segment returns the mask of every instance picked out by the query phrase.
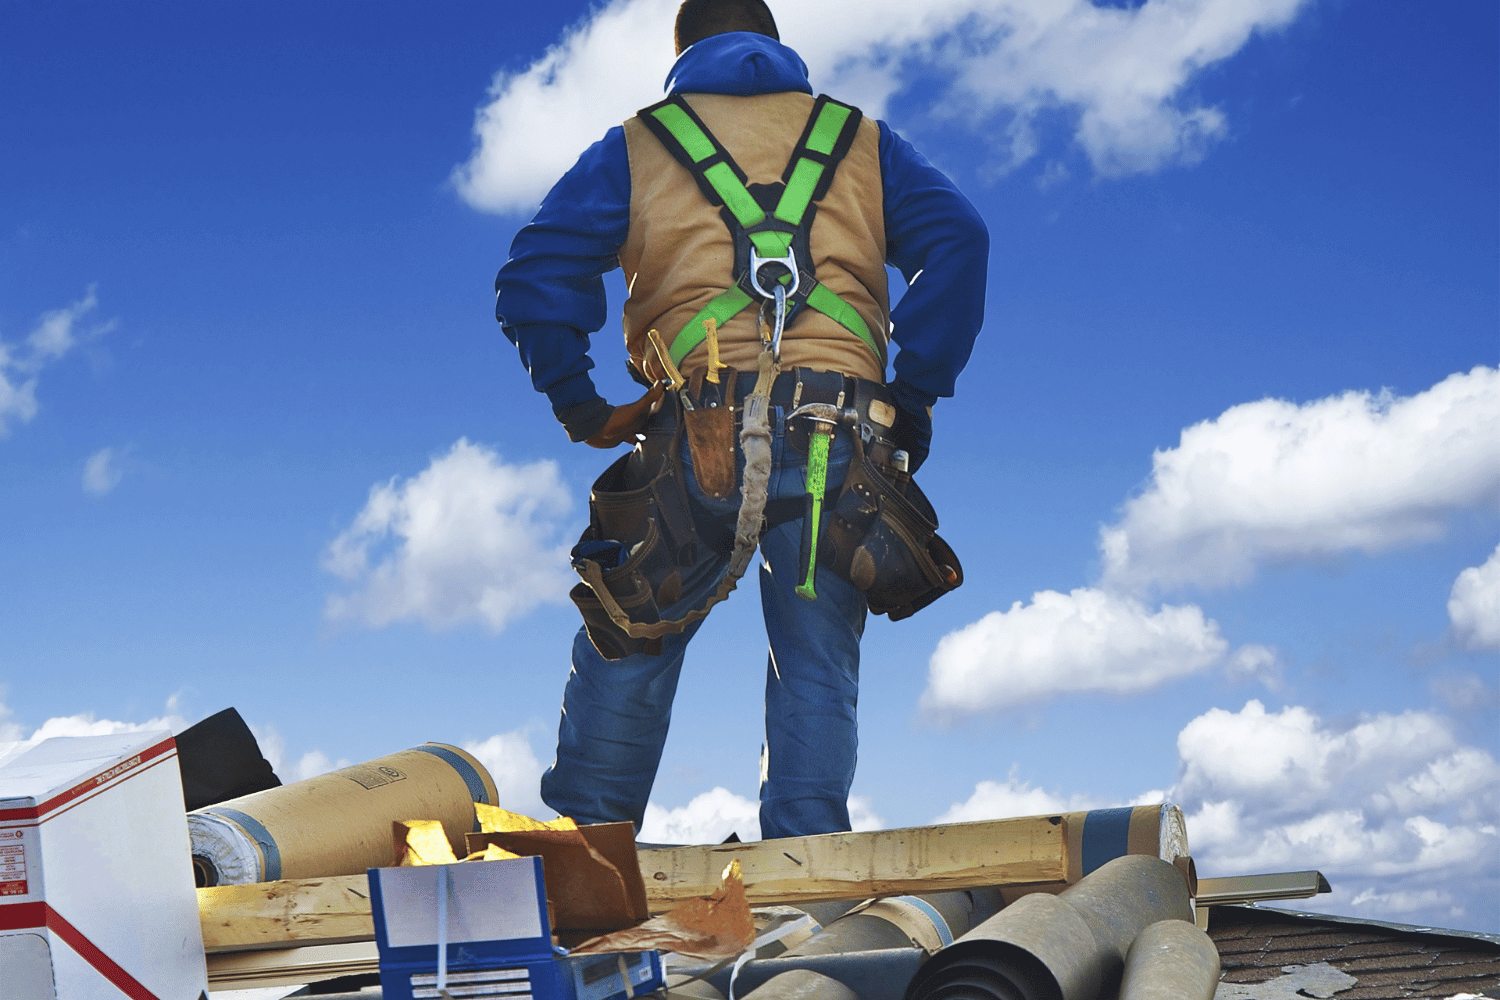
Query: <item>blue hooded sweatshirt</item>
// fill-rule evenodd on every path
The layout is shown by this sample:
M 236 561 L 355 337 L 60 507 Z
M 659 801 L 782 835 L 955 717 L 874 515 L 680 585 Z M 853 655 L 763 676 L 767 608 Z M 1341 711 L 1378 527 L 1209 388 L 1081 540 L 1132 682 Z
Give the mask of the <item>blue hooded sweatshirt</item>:
M 537 390 L 547 394 L 555 414 L 574 440 L 582 440 L 601 428 L 611 411 L 590 378 L 589 334 L 605 326 L 607 302 L 602 276 L 615 267 L 628 230 L 631 181 L 624 129 L 616 126 L 585 152 L 548 194 L 531 222 L 516 234 L 509 259 L 496 277 L 496 314 L 507 337 L 515 344 Z M 920 437 L 930 436 L 929 408 L 938 397 L 951 396 L 983 321 L 989 235 L 981 217 L 953 183 L 885 124 L 878 122 L 887 261 L 903 275 L 910 287 L 891 314 L 896 352 L 891 387 L 897 403 Z M 742 96 L 791 91 L 812 93 L 805 64 L 793 50 L 768 37 L 750 32 L 730 32 L 704 38 L 682 54 L 667 79 L 667 93 L 703 93 Z

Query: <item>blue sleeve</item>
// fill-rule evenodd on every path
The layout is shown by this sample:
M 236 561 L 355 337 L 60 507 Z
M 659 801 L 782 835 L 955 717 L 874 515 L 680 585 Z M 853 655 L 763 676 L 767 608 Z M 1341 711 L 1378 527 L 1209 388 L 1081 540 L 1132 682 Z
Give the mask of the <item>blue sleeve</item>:
M 515 344 L 536 389 L 547 395 L 554 412 L 574 436 L 607 415 L 608 409 L 588 373 L 594 366 L 588 355 L 589 334 L 605 325 L 607 304 L 603 275 L 618 266 L 617 254 L 626 237 L 629 222 L 630 172 L 623 128 L 615 127 L 586 151 L 549 192 L 532 220 L 515 235 L 509 258 L 496 277 L 496 315 L 506 336 Z
M 887 261 L 899 270 L 910 286 L 892 314 L 893 339 L 899 348 L 894 360 L 893 390 L 905 410 L 930 407 L 937 398 L 953 396 L 956 379 L 968 361 L 983 320 L 988 266 L 989 235 L 981 216 L 954 184 L 885 123 L 880 121 L 880 156 L 883 179 Z

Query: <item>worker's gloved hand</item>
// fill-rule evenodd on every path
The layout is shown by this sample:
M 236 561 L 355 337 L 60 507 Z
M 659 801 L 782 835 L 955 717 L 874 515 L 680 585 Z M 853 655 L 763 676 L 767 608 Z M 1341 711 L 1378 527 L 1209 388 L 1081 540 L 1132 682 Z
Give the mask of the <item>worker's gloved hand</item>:
M 633 443 L 636 434 L 643 430 L 649 418 L 659 404 L 664 394 L 664 386 L 659 383 L 654 385 L 639 399 L 632 403 L 614 407 L 603 427 L 586 439 L 586 443 L 594 448 L 609 449 L 627 441 Z
M 908 470 L 914 474 L 928 457 L 932 435 L 932 420 L 930 403 L 925 395 L 905 385 L 898 380 L 891 385 L 892 393 L 898 413 L 898 418 L 892 432 L 892 438 L 897 447 L 908 452 Z

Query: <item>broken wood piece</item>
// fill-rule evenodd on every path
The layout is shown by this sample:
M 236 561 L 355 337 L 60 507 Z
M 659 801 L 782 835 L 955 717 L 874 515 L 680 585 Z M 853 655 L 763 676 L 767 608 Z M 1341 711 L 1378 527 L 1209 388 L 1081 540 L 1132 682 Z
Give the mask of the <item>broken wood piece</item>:
M 367 941 L 375 938 L 367 875 L 360 874 L 317 879 L 288 880 L 198 889 L 199 914 L 207 954 L 268 948 L 286 948 L 304 944 Z
M 718 888 L 722 871 L 733 860 L 740 861 L 749 905 L 759 906 L 955 890 L 989 886 L 1064 882 L 1067 873 L 1066 826 L 1060 816 L 1040 816 L 937 826 L 826 835 L 734 844 L 664 848 L 640 851 L 637 855 L 651 913 L 664 913 L 692 899 L 707 897 Z M 198 889 L 205 948 L 209 953 L 260 948 L 290 947 L 317 941 L 369 940 L 374 933 L 365 875 Z
M 1066 870 L 1064 825 L 1055 817 L 1024 818 L 856 833 L 844 833 L 705 847 L 664 848 L 640 851 L 639 858 L 652 911 L 660 912 L 713 891 L 725 866 L 732 860 L 740 861 L 750 905 L 758 906 L 941 891 L 1005 884 L 1062 881 Z

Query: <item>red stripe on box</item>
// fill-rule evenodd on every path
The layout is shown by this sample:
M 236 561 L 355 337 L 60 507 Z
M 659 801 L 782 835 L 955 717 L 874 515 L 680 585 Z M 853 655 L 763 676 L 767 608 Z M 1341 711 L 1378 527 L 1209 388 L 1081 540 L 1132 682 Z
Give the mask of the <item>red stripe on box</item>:
M 51 907 L 42 902 L 46 917 L 46 926 L 66 943 L 116 988 L 133 1000 L 160 1000 L 155 995 L 90 941 Z
M 30 902 L 0 905 L 0 931 L 20 930 L 45 927 L 46 922 L 46 904 L 41 902 Z
M 0 931 L 8 931 L 47 928 L 57 935 L 115 987 L 133 1000 L 160 1000 L 153 993 L 110 958 L 64 918 L 44 902 L 33 902 L 0 906 Z
M 169 738 L 59 794 L 35 807 L 5 810 L 0 810 L 0 821 L 12 820 L 35 819 L 53 811 L 66 803 L 115 780 L 127 776 L 147 762 L 164 754 L 175 751 L 175 738 Z

